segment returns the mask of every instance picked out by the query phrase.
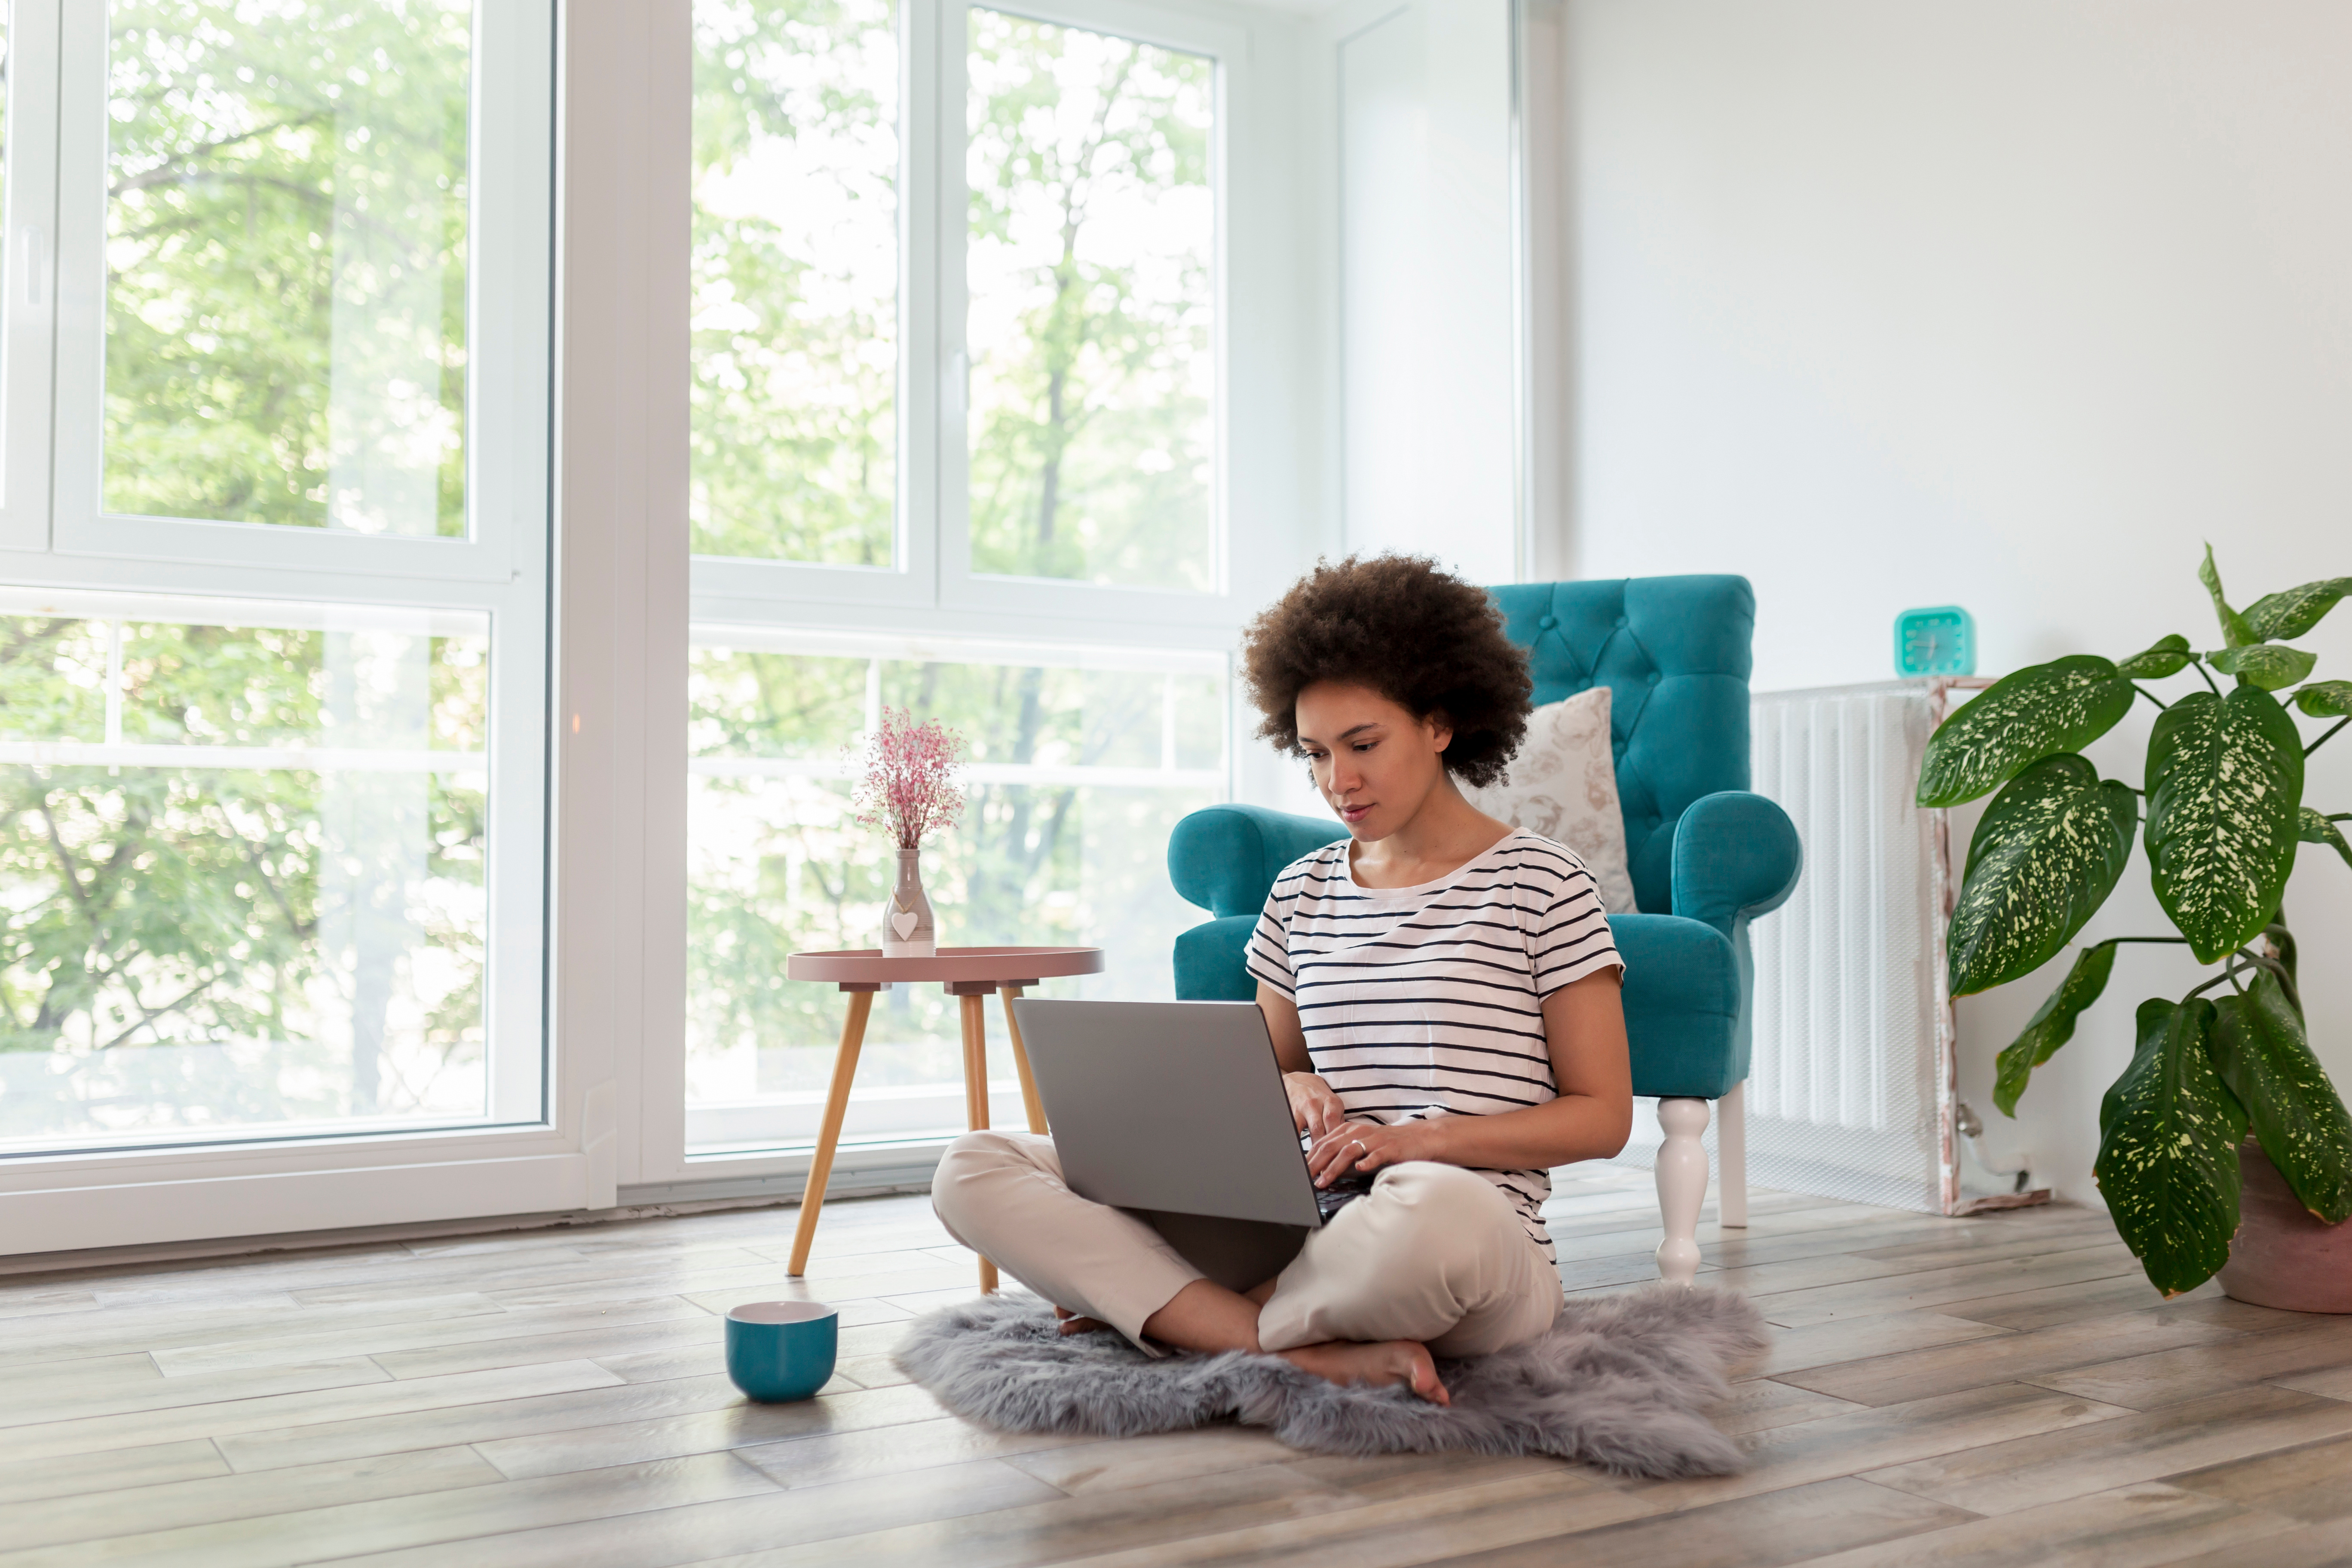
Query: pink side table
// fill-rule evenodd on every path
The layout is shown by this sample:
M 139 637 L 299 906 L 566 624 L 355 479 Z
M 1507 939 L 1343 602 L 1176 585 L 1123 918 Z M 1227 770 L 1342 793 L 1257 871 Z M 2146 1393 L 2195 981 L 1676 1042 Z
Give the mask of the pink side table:
M 1102 949 L 1087 947 L 975 947 L 940 949 L 932 958 L 891 958 L 873 950 L 793 953 L 788 960 L 787 979 L 834 984 L 849 995 L 848 1009 L 790 1258 L 789 1274 L 801 1277 L 812 1246 L 874 996 L 888 984 L 938 981 L 960 1003 L 968 1128 L 977 1131 L 989 1127 L 984 996 L 1000 993 L 1030 1131 L 1041 1134 L 1049 1131 L 1011 1002 L 1040 980 L 1100 973 L 1105 966 Z M 979 1264 L 982 1290 L 992 1293 L 997 1287 L 997 1268 L 984 1256 Z

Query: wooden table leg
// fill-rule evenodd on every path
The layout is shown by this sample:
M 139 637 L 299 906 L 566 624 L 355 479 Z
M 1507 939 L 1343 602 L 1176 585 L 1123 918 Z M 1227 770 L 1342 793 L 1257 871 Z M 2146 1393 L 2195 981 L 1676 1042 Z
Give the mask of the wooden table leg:
M 1034 1081 L 1013 1003 L 1021 994 L 1023 987 L 1007 984 L 1000 989 L 1015 1067 L 1018 1076 L 1029 1129 L 1034 1134 L 1047 1134 L 1049 1130 L 1044 1107 Z
M 959 995 L 969 1128 L 973 1131 L 986 1130 L 990 1124 L 985 1043 L 985 1009 L 983 994 L 966 993 Z M 998 1271 L 992 1261 L 982 1255 L 979 1262 L 980 1287 L 982 1294 L 994 1293 L 998 1285 Z
M 804 1191 L 787 1273 L 796 1279 L 803 1274 L 827 1185 L 864 1035 L 876 993 L 871 988 L 848 992 L 849 1004 L 817 1142 Z

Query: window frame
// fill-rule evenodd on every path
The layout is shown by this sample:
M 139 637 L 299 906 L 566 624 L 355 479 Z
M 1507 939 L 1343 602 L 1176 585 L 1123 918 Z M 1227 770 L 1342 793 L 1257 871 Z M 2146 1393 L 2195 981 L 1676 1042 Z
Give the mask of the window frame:
M 502 62 L 471 71 L 468 256 L 485 258 L 467 267 L 467 535 L 457 538 L 367 535 L 329 529 L 113 512 L 103 505 L 110 11 L 104 0 L 66 5 L 57 47 L 57 278 L 53 498 L 56 548 L 73 554 L 356 574 L 370 576 L 506 583 L 528 565 L 545 511 L 529 507 L 533 492 L 544 494 L 544 475 L 528 455 L 546 448 L 545 416 L 532 416 L 528 399 L 491 395 L 546 363 L 549 351 L 538 321 L 483 307 L 499 298 L 499 279 L 486 276 L 507 251 L 499 239 L 541 233 L 551 220 L 551 196 L 534 175 L 529 143 L 544 139 L 553 105 L 537 93 L 504 90 Z M 478 47 L 509 50 L 517 68 L 553 47 L 525 6 L 476 5 Z
M 548 983 L 564 930 L 553 922 L 553 775 L 562 758 L 547 701 L 565 647 L 549 635 L 561 561 L 558 424 L 556 314 L 572 251 L 604 242 L 622 219 L 591 206 L 584 224 L 562 222 L 562 183 L 579 168 L 562 105 L 583 89 L 564 80 L 567 5 L 552 0 L 543 8 L 491 6 L 523 85 L 485 93 L 491 72 L 475 71 L 476 146 L 501 127 L 538 143 L 537 158 L 477 161 L 473 236 L 488 204 L 522 237 L 521 271 L 500 281 L 479 245 L 468 280 L 469 324 L 491 322 L 502 286 L 520 287 L 526 305 L 492 327 L 504 351 L 468 355 L 468 516 L 479 519 L 467 540 L 372 537 L 285 526 L 96 515 L 94 465 L 76 511 L 60 470 L 96 454 L 95 380 L 74 386 L 65 358 L 103 344 L 103 186 L 84 194 L 79 237 L 42 222 L 38 202 L 67 176 L 103 178 L 104 145 L 14 133 L 36 95 L 10 90 L 8 254 L 39 251 L 55 316 L 70 322 L 43 346 L 38 407 L 8 406 L 9 456 L 21 458 L 23 422 L 37 415 L 37 470 L 53 504 L 36 530 L 10 512 L 0 526 L 0 576 L 26 591 L 480 611 L 490 619 L 492 828 L 484 1028 L 495 1031 L 482 1120 L 343 1131 L 237 1130 L 216 1141 L 163 1134 L 148 1142 L 0 1155 L 0 1232 L 8 1252 L 39 1252 L 595 1206 L 610 1193 L 611 1089 L 604 1095 L 599 1170 L 597 1106 L 561 1098 L 574 1079 Z M 13 0 L 9 63 L 21 67 L 44 19 L 53 52 L 31 72 L 37 81 L 98 60 L 97 101 L 103 113 L 107 8 Z M 8 312 L 9 393 L 16 391 L 27 321 Z M 15 303 L 23 278 L 11 268 L 5 281 Z M 580 60 L 614 75 L 622 61 Z M 58 128 L 72 107 L 51 100 Z M 509 452 L 504 473 L 484 455 Z
M 904 571 L 694 555 L 690 619 L 696 633 L 719 626 L 861 633 L 906 631 L 911 616 L 923 633 L 961 642 L 1177 649 L 1228 657 L 1262 580 L 1288 567 L 1304 542 L 1235 528 L 1232 505 L 1234 347 L 1229 259 L 1236 222 L 1232 156 L 1237 110 L 1258 91 L 1251 26 L 1139 0 L 1020 0 L 989 9 L 1209 57 L 1216 65 L 1212 169 L 1214 204 L 1213 351 L 1216 358 L 1215 591 L 1192 594 L 971 573 L 964 493 L 970 434 L 944 395 L 964 349 L 965 134 L 969 0 L 901 0 L 902 62 L 901 430 L 929 432 L 928 451 L 902 434 L 900 536 L 932 542 Z M 691 1192 L 759 1192 L 795 1182 L 807 1171 L 811 1152 L 802 1148 L 687 1152 L 684 958 L 680 950 L 675 1005 L 647 1017 L 635 1185 L 648 1202 Z M 943 1140 L 881 1138 L 842 1143 L 834 1166 L 836 1192 L 861 1181 L 891 1183 L 936 1159 Z M 1228 670 L 1227 798 L 1233 798 L 1242 742 Z M 687 768 L 674 768 L 682 816 Z M 684 854 L 680 842 L 677 886 L 682 926 Z M 919 271 L 927 258 L 935 268 L 927 288 Z M 682 671 L 688 628 L 678 628 Z

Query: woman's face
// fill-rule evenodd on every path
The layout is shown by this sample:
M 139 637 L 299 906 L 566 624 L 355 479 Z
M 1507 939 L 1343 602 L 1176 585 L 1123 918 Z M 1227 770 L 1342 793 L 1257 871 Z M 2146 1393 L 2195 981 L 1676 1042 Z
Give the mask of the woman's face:
M 1294 703 L 1300 747 L 1307 757 L 1318 789 L 1358 841 L 1382 839 L 1410 821 L 1444 778 L 1442 755 L 1451 740 L 1451 731 L 1437 715 L 1417 720 L 1408 710 L 1368 687 L 1326 681 L 1307 686 Z

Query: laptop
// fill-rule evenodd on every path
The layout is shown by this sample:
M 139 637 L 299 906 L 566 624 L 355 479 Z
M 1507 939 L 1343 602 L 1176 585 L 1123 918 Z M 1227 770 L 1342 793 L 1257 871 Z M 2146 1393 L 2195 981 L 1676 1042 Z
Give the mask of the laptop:
M 1137 1003 L 1024 997 L 1013 1004 L 1067 1184 L 1078 1195 L 1136 1213 L 1205 1275 L 1230 1289 L 1244 1291 L 1276 1275 L 1297 1255 L 1307 1235 L 1370 1185 L 1369 1177 L 1351 1178 L 1319 1190 L 1313 1184 L 1264 1016 L 1251 1002 Z

